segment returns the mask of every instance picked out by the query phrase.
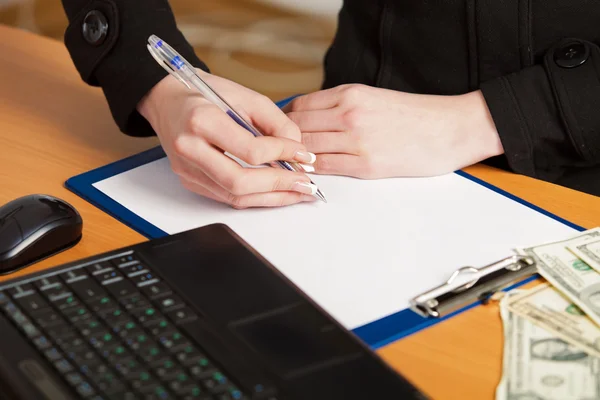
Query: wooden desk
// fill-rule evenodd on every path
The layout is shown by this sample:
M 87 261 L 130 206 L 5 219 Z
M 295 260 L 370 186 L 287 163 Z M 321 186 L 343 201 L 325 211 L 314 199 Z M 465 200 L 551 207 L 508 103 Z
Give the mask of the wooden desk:
M 157 139 L 139 139 L 127 137 L 116 130 L 101 92 L 82 83 L 65 49 L 61 43 L 10 28 L 0 26 L 0 113 L 0 205 L 25 194 L 42 193 L 54 195 L 73 204 L 84 217 L 84 238 L 76 247 L 27 269 L 17 275 L 34 272 L 47 267 L 145 240 L 146 239 L 65 189 L 62 184 L 70 177 L 157 145 Z M 379 351 L 386 360 L 434 399 L 493 399 L 496 386 L 500 378 L 502 349 L 501 323 L 496 305 L 476 308 L 452 319 L 385 347 Z M 477 165 L 468 172 L 584 227 L 600 226 L 600 198 L 587 195 L 531 179 Z

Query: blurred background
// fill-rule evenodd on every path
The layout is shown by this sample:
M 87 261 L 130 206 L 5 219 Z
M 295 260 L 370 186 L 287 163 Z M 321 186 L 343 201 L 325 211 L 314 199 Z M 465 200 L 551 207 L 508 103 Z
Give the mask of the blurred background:
M 337 20 L 337 15 L 343 0 L 171 0 L 170 2 L 181 30 L 194 47 L 200 58 L 206 62 L 214 73 L 232 80 L 266 95 L 276 101 L 293 94 L 310 92 L 319 89 L 323 76 L 322 65 L 323 57 L 334 36 Z M 60 0 L 0 0 L 0 23 L 17 27 L 62 41 L 67 22 Z

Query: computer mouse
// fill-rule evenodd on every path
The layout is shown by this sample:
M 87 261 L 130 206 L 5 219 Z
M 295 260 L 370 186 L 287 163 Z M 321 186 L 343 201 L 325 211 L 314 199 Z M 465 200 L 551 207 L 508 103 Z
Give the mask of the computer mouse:
M 81 240 L 83 222 L 79 213 L 69 204 L 62 200 L 48 195 L 34 194 L 16 199 L 0 207 L 0 274 L 10 273 L 65 250 L 77 244 Z

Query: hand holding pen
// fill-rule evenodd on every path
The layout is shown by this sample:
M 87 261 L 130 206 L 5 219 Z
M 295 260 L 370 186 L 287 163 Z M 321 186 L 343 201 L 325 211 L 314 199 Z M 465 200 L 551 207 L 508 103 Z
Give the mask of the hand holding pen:
M 306 174 L 315 158 L 299 141 L 300 132 L 281 110 L 266 97 L 225 79 L 197 70 L 175 55 L 170 60 L 172 66 L 188 74 L 179 82 L 171 76 L 158 83 L 138 106 L 139 111 L 150 123 L 157 133 L 173 169 L 179 176 L 185 187 L 203 196 L 229 204 L 237 208 L 283 206 L 324 197 Z M 226 152 L 251 165 L 273 164 L 279 168 L 244 168 L 227 156 Z M 243 107 L 244 115 L 238 114 L 225 102 L 226 109 L 217 101 L 225 98 Z M 257 135 L 239 125 L 246 121 L 252 121 L 266 135 Z M 165 51 L 151 51 L 156 60 L 165 66 Z M 154 37 L 150 39 L 149 50 L 158 44 L 161 40 Z M 211 93 L 202 85 L 215 90 Z M 170 49 L 162 41 L 163 49 Z M 210 97 L 213 92 L 216 99 Z

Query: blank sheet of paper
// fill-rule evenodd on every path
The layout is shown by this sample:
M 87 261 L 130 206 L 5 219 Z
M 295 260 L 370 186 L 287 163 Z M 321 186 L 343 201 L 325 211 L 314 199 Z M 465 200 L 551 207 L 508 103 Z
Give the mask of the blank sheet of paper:
M 478 267 L 512 255 L 515 247 L 558 240 L 574 235 L 576 230 L 462 176 L 453 174 L 433 178 L 364 180 L 343 177 L 313 176 L 313 180 L 323 191 L 329 202 L 306 203 L 282 208 L 237 210 L 196 195 L 183 188 L 171 170 L 166 157 L 93 184 L 96 188 L 136 214 L 167 233 L 172 234 L 213 223 L 224 223 L 228 225 L 348 329 L 354 329 L 407 308 L 411 298 L 445 281 L 459 266 L 470 265 Z

